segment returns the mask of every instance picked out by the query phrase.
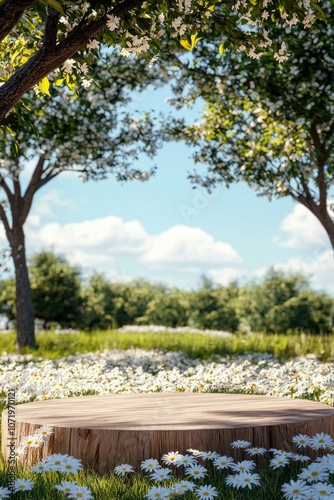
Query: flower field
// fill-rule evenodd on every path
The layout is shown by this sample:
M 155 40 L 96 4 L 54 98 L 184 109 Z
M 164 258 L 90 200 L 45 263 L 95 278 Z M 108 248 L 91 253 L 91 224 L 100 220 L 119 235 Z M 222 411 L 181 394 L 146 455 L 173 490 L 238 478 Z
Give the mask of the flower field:
M 271 355 L 255 353 L 232 357 L 228 356 L 224 357 L 215 356 L 213 360 L 192 359 L 180 351 L 165 353 L 153 350 L 129 349 L 124 351 L 118 350 L 72 356 L 64 360 L 36 361 L 27 361 L 27 356 L 9 355 L 0 357 L 0 382 L 4 399 L 10 388 L 16 387 L 17 402 L 93 394 L 153 392 L 239 392 L 310 399 L 334 405 L 334 376 L 333 363 L 322 363 L 312 356 L 295 359 L 282 364 Z
M 126 500 L 142 500 L 180 498 L 185 500 L 206 499 L 249 499 L 262 498 L 302 500 L 334 499 L 334 442 L 330 436 L 318 434 L 314 436 L 296 436 L 289 452 L 257 448 L 257 443 L 235 442 L 230 445 L 239 448 L 240 457 L 237 462 L 228 456 L 220 456 L 213 450 L 189 450 L 186 455 L 181 455 L 175 450 L 166 450 L 160 462 L 149 458 L 135 471 L 131 464 L 120 464 L 112 474 L 101 478 L 94 472 L 82 469 L 81 463 L 76 458 L 63 455 L 47 457 L 30 469 L 24 468 L 20 463 L 20 458 L 28 446 L 41 447 L 53 429 L 42 429 L 34 436 L 27 436 L 17 453 L 17 478 L 11 492 L 8 488 L 7 464 L 1 462 L 0 479 L 0 498 L 55 500 L 68 498 Z M 251 352 L 235 355 L 212 354 L 208 359 L 193 358 L 184 350 L 140 349 L 106 349 L 99 352 L 81 353 L 51 360 L 33 358 L 31 354 L 2 354 L 0 361 L 0 384 L 3 410 L 6 405 L 8 391 L 15 388 L 17 404 L 35 400 L 113 393 L 176 392 L 239 392 L 308 399 L 334 405 L 334 373 L 332 361 L 322 362 L 314 355 L 307 354 L 281 362 L 271 354 Z M 320 450 L 319 458 L 312 462 L 308 455 L 308 450 Z M 182 345 L 182 335 L 178 334 L 180 349 Z

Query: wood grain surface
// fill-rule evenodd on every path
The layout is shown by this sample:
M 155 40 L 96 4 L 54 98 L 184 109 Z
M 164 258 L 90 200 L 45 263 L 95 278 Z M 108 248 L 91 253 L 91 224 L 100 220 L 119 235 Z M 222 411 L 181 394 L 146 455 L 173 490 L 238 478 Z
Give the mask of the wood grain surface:
M 30 450 L 25 459 L 29 462 L 52 453 L 67 453 L 81 459 L 86 466 L 93 467 L 101 474 L 122 462 L 136 466 L 146 458 L 161 458 L 162 454 L 171 451 L 185 453 L 187 448 L 215 451 L 233 456 L 230 443 L 237 439 L 246 439 L 256 446 L 291 449 L 292 437 L 299 433 L 313 435 L 318 432 L 325 432 L 334 436 L 334 408 L 323 404 L 305 400 L 240 394 L 184 393 L 145 393 L 145 394 L 90 396 L 41 401 L 16 406 L 16 436 L 18 444 L 24 436 L 32 434 L 41 425 L 49 424 L 56 429 L 44 450 Z M 7 457 L 7 414 L 3 411 L 2 422 L 3 435 L 2 454 Z

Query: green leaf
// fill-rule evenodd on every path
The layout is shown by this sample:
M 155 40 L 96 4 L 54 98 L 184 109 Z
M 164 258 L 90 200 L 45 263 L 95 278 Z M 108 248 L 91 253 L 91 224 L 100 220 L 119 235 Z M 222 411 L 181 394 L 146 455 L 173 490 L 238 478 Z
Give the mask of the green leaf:
M 54 84 L 55 86 L 59 86 L 64 82 L 64 78 L 60 78 L 56 80 L 55 80 Z
M 50 83 L 47 77 L 45 77 L 38 83 L 38 87 L 41 92 L 45 95 L 49 95 L 50 97 L 49 86 L 50 88 Z
M 197 38 L 197 34 L 198 32 L 196 28 L 195 29 L 193 28 L 191 37 L 190 38 L 190 42 L 186 39 L 181 39 L 180 42 L 183 47 L 187 50 L 192 50 L 201 38 Z
M 181 39 L 180 42 L 181 45 L 187 50 L 192 50 L 192 48 L 189 42 L 185 39 Z
M 9 133 L 12 137 L 15 137 L 15 133 L 11 127 L 7 125 L 6 128 Z
M 226 52 L 226 50 L 224 46 L 224 44 L 221 44 L 219 47 L 219 54 L 222 55 Z
M 58 0 L 40 0 L 40 2 L 56 10 L 63 15 L 65 15 L 65 13 L 61 4 Z
M 322 20 L 327 21 L 326 15 L 319 5 L 315 2 L 311 2 L 311 6 L 317 10 L 318 12 L 317 17 Z
M 201 37 L 198 38 L 197 35 L 197 33 L 191 35 L 191 49 L 193 49 L 198 42 L 199 41 L 201 40 Z

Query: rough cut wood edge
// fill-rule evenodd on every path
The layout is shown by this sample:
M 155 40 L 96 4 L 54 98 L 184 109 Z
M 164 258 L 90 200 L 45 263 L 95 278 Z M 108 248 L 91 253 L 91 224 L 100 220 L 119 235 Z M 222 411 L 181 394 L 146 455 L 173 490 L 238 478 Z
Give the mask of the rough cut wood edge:
M 87 429 L 77 428 L 55 427 L 53 434 L 43 449 L 31 450 L 26 454 L 24 461 L 25 465 L 34 464 L 43 456 L 47 456 L 53 453 L 66 453 L 82 460 L 85 467 L 92 468 L 102 475 L 121 463 L 128 463 L 138 468 L 141 461 L 148 458 L 154 458 L 161 459 L 162 454 L 172 451 L 183 453 L 189 448 L 209 451 L 210 450 L 231 456 L 235 456 L 230 443 L 237 439 L 243 439 L 251 442 L 254 446 L 287 450 L 292 450 L 292 437 L 300 433 L 311 436 L 319 432 L 323 432 L 334 436 L 334 409 L 333 414 L 317 419 L 293 423 L 264 426 L 217 429 L 173 430 L 134 430 Z M 15 432 L 18 444 L 24 436 L 33 434 L 40 425 L 23 422 L 16 422 Z M 2 452 L 7 460 L 9 448 L 7 446 L 7 416 L 4 410 L 2 417 L 3 431 Z

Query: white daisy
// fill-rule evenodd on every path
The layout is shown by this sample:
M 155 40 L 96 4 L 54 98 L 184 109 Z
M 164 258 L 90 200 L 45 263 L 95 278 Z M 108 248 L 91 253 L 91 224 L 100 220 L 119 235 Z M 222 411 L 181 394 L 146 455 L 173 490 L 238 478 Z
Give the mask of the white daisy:
M 28 491 L 32 489 L 34 485 L 34 483 L 32 480 L 28 479 L 23 479 L 19 478 L 15 480 L 14 484 L 14 488 L 15 492 L 22 491 Z
M 309 445 L 311 441 L 311 439 L 309 436 L 300 434 L 293 437 L 292 440 L 296 444 L 298 448 L 305 447 Z
M 296 481 L 292 480 L 288 483 L 283 484 L 282 488 L 283 496 L 288 500 L 304 500 L 306 496 L 306 495 L 310 494 L 311 491 L 309 486 L 308 486 L 306 482 L 299 480 Z
M 194 478 L 200 479 L 205 477 L 206 474 L 207 476 L 207 470 L 203 466 L 194 464 L 190 466 L 185 469 L 185 474 L 188 475 L 189 475 Z
M 6 499 L 10 496 L 11 492 L 8 488 L 4 487 L 0 487 L 0 499 Z
M 309 482 L 318 481 L 325 481 L 328 479 L 329 475 L 324 464 L 315 462 L 310 464 L 307 468 L 303 468 L 301 472 L 298 476 L 299 479 L 305 480 Z
M 223 456 L 218 456 L 218 457 L 214 459 L 213 464 L 218 470 L 221 470 L 229 468 L 233 463 L 234 465 L 234 461 L 231 457 Z
M 202 486 L 197 488 L 195 491 L 196 497 L 200 500 L 214 500 L 214 498 L 218 496 L 218 493 L 216 488 L 210 485 L 205 485 L 207 486 Z
M 165 488 L 161 486 L 153 486 L 150 490 L 147 495 L 147 499 L 149 500 L 162 499 L 167 499 L 168 497 L 168 488 Z
M 69 494 L 72 490 L 73 492 L 74 487 L 77 486 L 77 483 L 75 482 L 62 481 L 61 484 L 55 486 L 56 489 L 64 493 Z
M 162 461 L 168 465 L 177 463 L 182 457 L 182 455 L 178 453 L 178 451 L 174 452 L 170 452 L 162 456 Z
M 245 440 L 237 440 L 231 443 L 231 445 L 232 448 L 242 449 L 243 448 L 247 448 L 252 445 L 251 444 L 251 443 Z
M 252 461 L 245 460 L 240 462 L 234 463 L 231 464 L 230 467 L 233 471 L 240 472 L 249 472 L 255 468 L 255 463 L 256 462 Z
M 156 470 L 157 469 L 161 468 L 161 467 L 157 459 L 148 459 L 146 460 L 141 462 L 140 468 L 145 471 L 147 472 L 151 472 Z
M 168 479 L 171 473 L 171 470 L 166 468 L 162 468 L 155 470 L 150 476 L 150 478 L 153 480 L 159 481 L 163 481 L 166 479 Z
M 312 437 L 309 444 L 312 449 L 316 450 L 321 449 L 330 448 L 334 445 L 333 440 L 328 434 L 322 433 L 317 433 L 316 435 Z
M 134 470 L 132 466 L 128 464 L 122 464 L 120 465 L 115 467 L 114 470 L 115 474 L 121 476 L 125 476 L 127 473 L 134 472 Z

